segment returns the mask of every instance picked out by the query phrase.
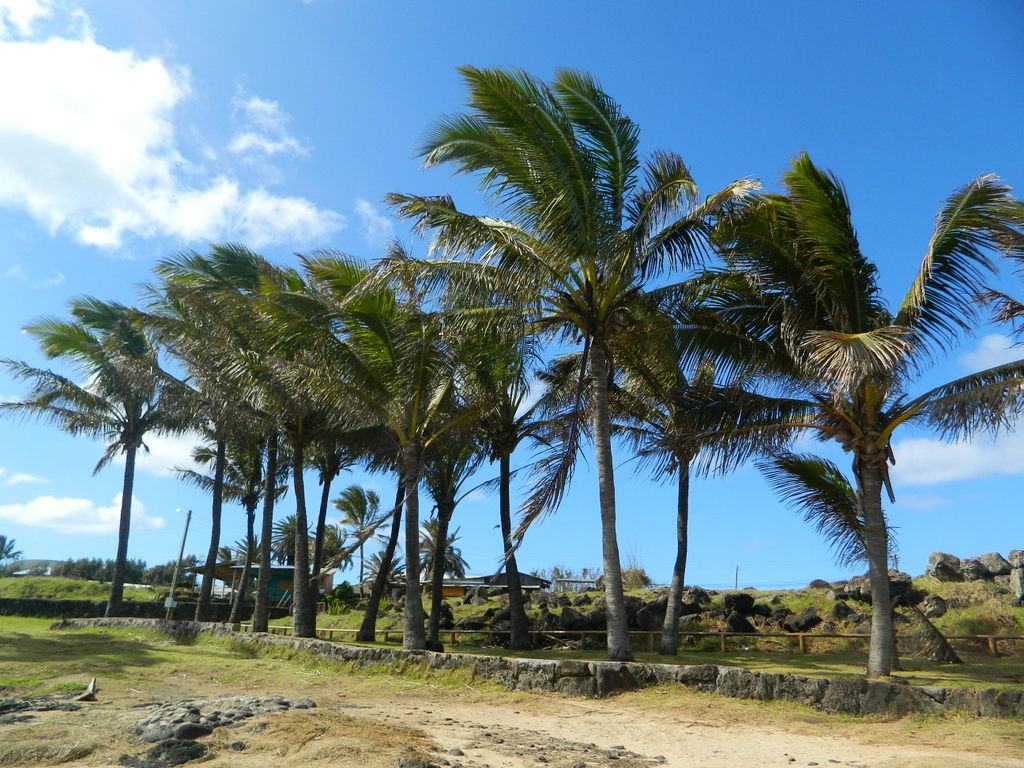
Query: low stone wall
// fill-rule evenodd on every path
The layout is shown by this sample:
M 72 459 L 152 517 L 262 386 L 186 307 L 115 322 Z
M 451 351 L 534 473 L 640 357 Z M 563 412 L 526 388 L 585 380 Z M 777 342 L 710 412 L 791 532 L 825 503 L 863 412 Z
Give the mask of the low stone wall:
M 0 598 L 0 615 L 51 618 L 92 618 L 103 617 L 106 606 L 106 601 L 72 600 L 59 600 L 32 598 Z M 166 609 L 162 602 L 127 601 L 122 602 L 121 614 L 129 617 L 153 619 L 162 619 L 166 614 Z M 211 603 L 208 614 L 213 621 L 226 621 L 230 613 L 230 605 L 223 603 Z M 175 610 L 178 616 L 194 616 L 196 603 L 180 602 Z M 279 618 L 288 614 L 286 608 L 271 607 L 271 618 Z M 247 614 L 243 620 L 250 619 Z
M 811 678 L 796 675 L 762 673 L 732 666 L 625 663 L 605 661 L 541 660 L 350 646 L 316 639 L 294 638 L 280 635 L 239 633 L 236 625 L 121 619 L 74 619 L 52 625 L 55 630 L 94 627 L 157 629 L 177 637 L 193 637 L 204 632 L 262 646 L 305 651 L 321 658 L 363 666 L 414 662 L 437 672 L 468 669 L 473 675 L 519 691 L 542 690 L 584 697 L 599 697 L 652 685 L 678 684 L 705 692 L 741 699 L 794 702 L 832 713 L 901 715 L 947 711 L 961 711 L 984 717 L 1024 717 L 1024 697 L 1020 690 L 1001 690 L 907 686 L 878 681 Z

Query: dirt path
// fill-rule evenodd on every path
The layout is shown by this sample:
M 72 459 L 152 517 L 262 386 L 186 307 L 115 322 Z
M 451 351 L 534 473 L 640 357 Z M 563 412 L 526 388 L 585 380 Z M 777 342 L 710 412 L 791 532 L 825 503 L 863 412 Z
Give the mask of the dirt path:
M 1024 768 L 1024 730 L 1004 729 L 998 737 L 986 737 L 985 721 L 953 722 L 946 724 L 885 723 L 828 717 L 814 713 L 663 690 L 626 695 L 608 700 L 577 700 L 549 694 L 511 694 L 449 688 L 382 677 L 366 678 L 279 670 L 272 681 L 256 678 L 227 684 L 185 672 L 146 681 L 101 683 L 100 700 L 76 712 L 43 712 L 30 722 L 0 727 L 0 745 L 22 743 L 26 749 L 19 760 L 0 760 L 2 764 L 32 766 L 54 764 L 89 767 L 115 765 L 122 754 L 141 755 L 150 745 L 137 743 L 132 727 L 158 704 L 239 694 L 258 696 L 280 694 L 291 699 L 312 698 L 319 707 L 259 716 L 234 729 L 218 728 L 202 742 L 211 747 L 211 759 L 202 765 L 238 768 L 304 768 L 342 765 L 357 768 L 397 768 L 402 758 L 416 758 L 448 768 L 778 768 L 790 766 L 889 768 Z M 241 752 L 230 746 L 242 742 Z
M 468 767 L 487 764 L 492 768 L 533 768 L 544 765 L 554 768 L 569 768 L 579 764 L 625 768 L 665 765 L 675 768 L 774 768 L 778 766 L 863 766 L 867 768 L 977 768 L 984 766 L 1024 766 L 1024 758 L 990 757 L 954 751 L 896 745 L 873 745 L 821 733 L 817 735 L 732 723 L 695 720 L 685 713 L 653 713 L 620 706 L 616 702 L 546 699 L 521 703 L 510 709 L 461 704 L 457 702 L 368 702 L 362 715 L 420 729 L 444 752 L 461 749 L 465 757 L 447 757 Z

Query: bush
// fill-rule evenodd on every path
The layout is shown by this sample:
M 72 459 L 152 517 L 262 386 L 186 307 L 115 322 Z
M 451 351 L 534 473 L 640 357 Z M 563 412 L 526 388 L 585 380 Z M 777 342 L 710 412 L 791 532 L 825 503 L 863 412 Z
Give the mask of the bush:
M 626 590 L 634 590 L 645 589 L 654 584 L 643 568 L 637 567 L 625 568 L 622 572 L 623 588 Z
M 327 611 L 329 615 L 336 615 L 345 613 L 355 606 L 359 598 L 351 584 L 346 581 L 338 585 L 332 590 L 324 595 L 324 600 L 327 607 Z

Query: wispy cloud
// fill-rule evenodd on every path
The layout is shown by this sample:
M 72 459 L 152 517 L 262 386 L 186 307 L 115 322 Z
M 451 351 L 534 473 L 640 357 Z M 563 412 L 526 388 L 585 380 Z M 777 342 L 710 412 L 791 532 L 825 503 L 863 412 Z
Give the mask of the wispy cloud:
M 777 546 L 777 542 L 774 540 L 761 540 L 755 538 L 743 544 L 742 548 L 747 551 L 754 552 L 760 551 L 764 549 L 773 548 Z
M 0 40 L 12 37 L 28 37 L 34 35 L 36 22 L 52 15 L 54 3 L 50 0 L 0 0 Z
M 6 467 L 0 467 L 0 485 L 7 486 L 13 486 L 21 484 L 34 483 L 46 483 L 50 481 L 27 473 L 10 473 Z
M 243 115 L 243 127 L 234 137 L 228 146 L 229 151 L 238 154 L 243 154 L 253 152 L 269 156 L 284 154 L 309 155 L 309 149 L 306 144 L 290 134 L 287 127 L 291 120 L 290 116 L 282 110 L 277 102 L 254 96 L 240 98 L 236 103 L 237 110 Z
M 27 282 L 31 282 L 32 286 L 36 288 L 46 288 L 55 286 L 60 284 L 65 280 L 65 275 L 57 269 L 50 269 L 46 278 L 36 281 L 31 280 L 29 276 L 20 264 L 15 264 L 8 269 L 5 274 L 9 278 Z
M 137 455 L 136 462 L 137 469 L 159 477 L 170 477 L 175 474 L 174 469 L 180 467 L 199 472 L 205 471 L 203 467 L 196 464 L 192 458 L 192 451 L 204 442 L 203 437 L 196 433 L 186 433 L 181 435 L 151 435 L 146 437 L 145 444 L 148 450 L 140 450 Z M 123 466 L 124 456 L 120 454 L 114 461 Z
M 931 494 L 915 495 L 898 494 L 897 499 L 897 506 L 901 508 L 906 508 L 919 511 L 928 511 L 950 505 L 949 499 L 941 496 Z
M 1012 475 L 1024 473 L 1024 432 L 1014 432 L 1003 436 L 996 440 L 981 438 L 971 442 L 948 443 L 934 438 L 915 438 L 894 442 L 893 449 L 897 462 L 891 469 L 894 484 L 912 486 L 931 485 L 954 481 L 971 479 L 988 475 Z
M 119 527 L 121 495 L 117 494 L 109 506 L 100 506 L 87 499 L 65 497 L 41 496 L 26 503 L 0 506 L 0 520 L 15 524 L 50 529 L 69 534 L 105 534 L 116 533 Z M 149 530 L 163 528 L 166 524 L 164 518 L 148 516 L 142 503 L 136 497 L 132 502 L 132 530 Z
M 989 334 L 980 339 L 975 349 L 958 357 L 957 362 L 964 369 L 971 372 L 978 371 L 1016 361 L 1024 358 L 1024 348 L 1014 346 L 1011 338 L 1005 335 L 995 334 Z
M 362 198 L 356 198 L 355 209 L 362 222 L 362 233 L 364 240 L 375 246 L 382 246 L 393 237 L 393 222 L 368 201 Z
M 128 238 L 170 237 L 188 243 L 238 239 L 256 248 L 283 241 L 297 247 L 319 244 L 344 226 L 344 217 L 301 197 L 273 195 L 261 187 L 246 188 L 228 171 L 214 175 L 189 162 L 179 142 L 175 120 L 179 106 L 190 98 L 192 87 L 188 70 L 157 57 L 144 58 L 129 50 L 108 48 L 94 40 L 86 16 L 80 12 L 67 13 L 57 5 L 30 0 L 0 0 L 0 71 L 19 75 L 0 78 L 0 167 L 0 205 L 23 210 L 52 233 L 69 232 L 82 244 L 109 249 L 120 249 Z M 286 119 L 274 102 L 259 100 L 250 104 L 254 139 L 239 141 L 260 152 L 307 152 L 302 144 L 283 131 Z M 38 20 L 53 12 L 63 15 L 49 27 L 63 22 L 65 36 L 28 37 Z

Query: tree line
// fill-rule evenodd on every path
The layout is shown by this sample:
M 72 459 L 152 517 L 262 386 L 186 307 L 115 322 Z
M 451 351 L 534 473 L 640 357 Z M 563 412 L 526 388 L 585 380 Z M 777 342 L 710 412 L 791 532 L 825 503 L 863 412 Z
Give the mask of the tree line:
M 887 675 L 892 665 L 892 623 L 887 570 L 890 532 L 881 498 L 895 499 L 888 472 L 895 429 L 916 422 L 949 439 L 1011 427 L 1021 408 L 1024 362 L 1009 363 L 917 392 L 919 377 L 994 309 L 1007 322 L 1024 314 L 1013 298 L 991 290 L 998 268 L 1024 261 L 1024 206 L 999 179 L 988 175 L 969 181 L 942 203 L 914 281 L 894 306 L 882 298 L 877 265 L 861 252 L 846 194 L 839 179 L 802 154 L 794 158 L 778 193 L 765 193 L 754 179 L 741 179 L 709 194 L 701 193 L 681 156 L 663 150 L 640 156 L 638 127 L 589 74 L 564 70 L 548 83 L 518 70 L 464 68 L 468 109 L 435 121 L 418 153 L 426 167 L 444 166 L 477 179 L 493 209 L 479 214 L 465 211 L 448 195 L 389 194 L 393 212 L 432 242 L 428 258 L 414 258 L 397 242 L 373 264 L 331 250 L 301 254 L 295 266 L 277 265 L 239 244 L 216 244 L 205 253 L 183 252 L 159 261 L 137 307 L 85 297 L 71 300 L 69 318 L 42 318 L 26 327 L 46 356 L 76 364 L 80 381 L 14 360 L 3 364 L 31 390 L 3 410 L 47 419 L 73 434 L 104 437 L 108 447 L 96 470 L 121 453 L 125 460 L 120 532 L 107 613 L 118 612 L 127 551 L 134 463 L 146 435 L 201 426 L 209 475 L 194 481 L 212 493 L 212 535 L 196 617 L 208 608 L 223 502 L 239 502 L 247 515 L 245 582 L 257 578 L 254 629 L 266 631 L 274 510 L 287 480 L 297 531 L 313 530 L 312 549 L 298 535 L 294 549 L 294 635 L 315 635 L 313 582 L 326 563 L 323 542 L 332 481 L 355 463 L 393 478 L 395 500 L 355 538 L 353 551 L 378 532 L 386 541 L 359 637 L 372 640 L 377 608 L 400 537 L 407 553 L 419 551 L 421 490 L 433 501 L 436 545 L 442 546 L 469 478 L 486 463 L 496 464 L 501 549 L 509 586 L 513 649 L 530 645 L 515 553 L 534 520 L 555 510 L 569 487 L 580 452 L 591 450 L 597 474 L 609 659 L 631 660 L 618 545 L 613 451 L 630 450 L 656 475 L 677 483 L 676 553 L 661 650 L 675 654 L 687 552 L 689 480 L 693 473 L 728 472 L 747 460 L 759 461 L 782 489 L 790 479 L 810 484 L 820 500 L 844 481 L 842 529 L 868 562 L 874 604 L 868 674 Z M 405 562 L 404 648 L 438 647 L 441 567 L 432 568 L 431 615 L 424 615 L 419 557 Z M 852 455 L 852 482 L 811 458 L 787 453 L 793 438 L 806 431 Z M 514 511 L 510 484 L 519 471 L 533 489 Z M 318 479 L 319 503 L 307 504 L 306 469 Z M 528 466 L 512 468 L 512 455 L 521 446 L 532 453 Z

